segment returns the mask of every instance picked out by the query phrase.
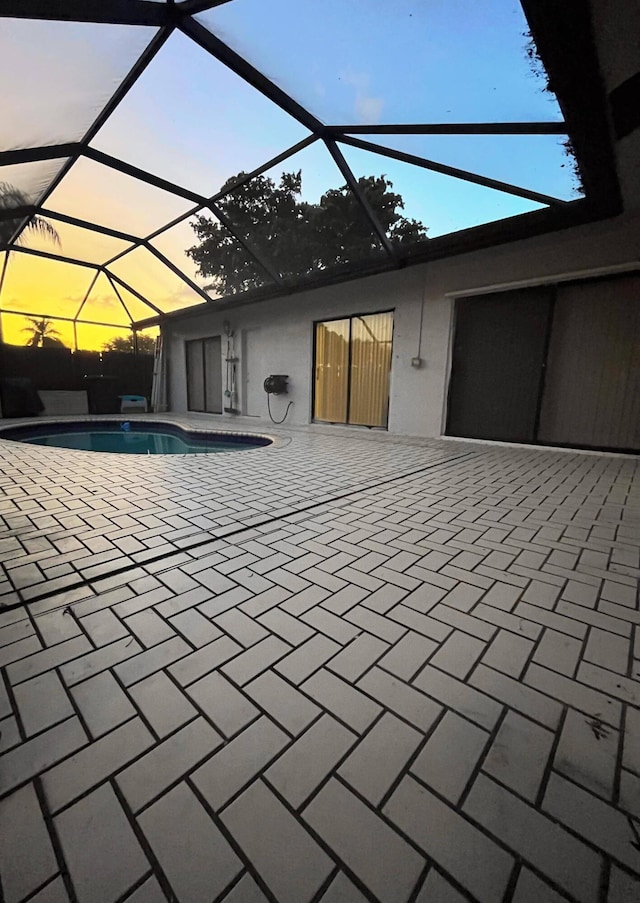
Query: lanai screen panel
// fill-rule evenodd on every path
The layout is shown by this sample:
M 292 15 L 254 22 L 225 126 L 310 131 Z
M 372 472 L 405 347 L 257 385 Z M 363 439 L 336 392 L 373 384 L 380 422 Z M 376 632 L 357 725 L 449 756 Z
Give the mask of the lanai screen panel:
M 552 95 L 545 96 L 535 83 L 526 53 L 528 27 L 519 0 L 427 0 L 418 4 L 413 0 L 326 0 L 319 6 L 294 0 L 234 0 L 198 14 L 197 19 L 325 123 L 388 123 L 517 121 L 563 118 Z
M 222 189 L 226 181 L 241 172 L 249 172 L 309 136 L 309 131 L 182 33 L 174 32 L 94 139 L 91 146 L 208 197 Z
M 221 198 L 217 204 L 235 232 L 266 261 L 271 264 L 279 277 L 286 281 L 295 281 L 322 270 L 330 270 L 379 256 L 382 252 L 381 243 L 355 196 L 347 187 L 345 177 L 322 142 L 317 142 Z M 224 287 L 238 292 L 246 286 L 224 279 Z
M 105 274 L 100 272 L 86 298 L 79 313 L 82 320 L 94 323 L 105 324 L 130 328 L 131 324 L 131 319 L 125 307 Z
M 19 86 L 0 97 L 0 121 L 7 125 L 0 140 L 0 250 L 20 244 L 33 252 L 19 267 L 34 266 L 51 256 L 92 265 L 115 312 L 119 299 L 128 296 L 131 316 L 138 319 L 249 292 L 269 293 L 366 270 L 397 267 L 417 256 L 435 238 L 580 198 L 580 186 L 560 109 L 537 56 L 519 0 L 424 0 L 419 5 L 411 0 L 327 0 L 321 6 L 296 0 L 232 0 L 192 14 L 188 4 L 157 1 L 147 5 L 105 2 L 96 14 L 103 22 L 68 22 L 68 6 L 53 0 L 38 20 L 0 15 L 0 77 L 10 86 L 20 72 Z M 41 293 L 39 314 L 54 316 L 63 298 L 78 300 L 74 276 L 69 275 L 68 292 Z M 7 286 L 21 311 L 31 306 L 33 290 L 16 297 L 15 271 L 0 294 L 0 308 L 7 309 Z M 496 134 L 472 134 L 474 125 L 491 124 Z M 435 124 L 445 134 L 424 134 Z
M 26 204 L 33 204 L 43 195 L 66 162 L 65 158 L 49 160 L 41 160 L 2 166 L 0 170 L 0 181 L 3 185 L 1 197 L 3 201 L 3 206 Z
M 454 135 L 416 134 L 360 134 L 359 138 L 390 149 L 399 151 L 431 161 L 504 182 L 520 188 L 545 194 L 563 201 L 569 201 L 583 196 L 580 181 L 575 171 L 575 161 L 567 151 L 567 136 L 548 134 Z
M 274 279 L 212 211 L 206 208 L 198 214 L 181 221 L 156 235 L 149 243 L 153 246 L 213 300 L 241 290 L 246 286 L 255 288 L 274 284 Z M 250 234 L 251 247 L 259 248 L 255 233 Z M 209 236 L 200 233 L 201 223 L 208 230 Z M 197 252 L 197 257 L 190 256 L 192 251 Z M 225 206 L 222 202 L 218 209 L 223 210 Z
M 411 244 L 424 240 L 425 233 L 431 238 L 541 208 L 542 204 L 490 188 L 429 170 L 400 161 L 385 159 L 383 173 L 390 186 L 388 190 L 401 195 L 403 208 L 395 211 L 398 218 L 394 223 L 385 222 L 385 228 L 389 238 L 401 245 Z M 358 177 L 366 178 L 381 160 L 376 154 L 356 148 L 345 146 L 343 150 L 350 167 Z M 379 191 L 379 186 L 369 184 L 365 189 L 371 203 L 375 204 L 374 192 Z
M 32 238 L 43 231 L 38 225 L 37 218 L 29 229 L 22 231 L 27 217 L 19 214 L 19 209 L 37 202 L 60 170 L 65 160 L 43 160 L 4 166 L 0 167 L 0 246 L 4 245 L 8 246 L 14 239 L 17 244 L 26 244 L 28 238 Z M 50 238 L 46 244 L 49 251 L 56 250 Z
M 4 87 L 0 95 L 0 122 L 11 127 L 1 129 L 0 150 L 32 148 L 80 140 L 155 34 L 156 29 L 150 27 L 59 21 L 47 21 L 3 18 L 0 60 L 0 82 Z
M 107 277 L 115 292 L 124 305 L 133 323 L 151 318 L 158 313 L 158 309 L 151 307 L 139 297 L 128 290 L 107 272 Z
M 39 314 L 45 308 L 50 315 L 74 318 L 88 291 L 96 272 L 92 268 L 44 258 L 17 251 L 11 251 L 4 281 L 1 306 L 4 310 L 23 311 L 31 315 Z
M 210 278 L 200 272 L 198 266 L 188 254 L 189 249 L 197 244 L 194 226 L 197 221 L 196 215 L 184 219 L 167 229 L 157 234 L 151 241 L 151 245 L 159 251 L 186 275 L 203 289 L 211 282 Z M 205 210 L 204 215 L 212 216 Z
M 75 338 L 79 350 L 112 350 L 133 350 L 133 344 L 132 333 L 130 327 L 107 326 L 97 326 L 90 323 L 78 322 L 76 326 L 74 340 Z M 117 345 L 113 346 L 114 341 L 119 341 Z
M 50 216 L 41 218 L 48 227 L 48 231 L 32 230 L 24 232 L 20 243 L 25 247 L 49 253 L 54 250 L 65 257 L 99 265 L 103 264 L 115 256 L 131 247 L 131 243 L 96 230 L 73 225 Z M 54 229 L 58 236 L 58 241 L 52 243 L 49 230 Z
M 203 303 L 203 299 L 199 294 L 145 248 L 139 247 L 127 253 L 108 265 L 107 272 L 113 274 L 156 306 L 163 312 L 167 312 Z
M 8 344 L 24 346 L 31 345 L 38 340 L 44 328 L 47 339 L 53 339 L 66 348 L 71 349 L 75 347 L 74 321 L 58 319 L 50 316 L 44 317 L 31 317 L 3 312 L 1 316 L 2 332 L 2 341 Z
M 47 200 L 47 207 L 53 211 L 104 227 L 138 238 L 144 238 L 149 234 L 185 212 L 191 206 L 188 200 L 107 166 L 82 157 L 73 166 Z

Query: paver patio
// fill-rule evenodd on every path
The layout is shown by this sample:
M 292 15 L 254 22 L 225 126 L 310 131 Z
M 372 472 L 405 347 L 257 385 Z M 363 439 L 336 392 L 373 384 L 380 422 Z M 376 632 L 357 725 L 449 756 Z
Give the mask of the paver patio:
M 420 441 L 363 432 L 278 429 L 274 447 L 212 456 L 135 458 L 41 448 L 1 441 L 0 628 L 0 870 L 5 903 L 107 903 L 175 900 L 185 903 L 408 901 L 579 901 L 640 901 L 640 471 L 638 459 L 438 440 Z

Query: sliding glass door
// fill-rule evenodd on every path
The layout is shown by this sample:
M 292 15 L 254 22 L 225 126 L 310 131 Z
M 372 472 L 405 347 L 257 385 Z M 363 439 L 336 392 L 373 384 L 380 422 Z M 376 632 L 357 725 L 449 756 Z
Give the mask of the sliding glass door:
M 389 391 L 393 321 L 392 311 L 316 323 L 315 333 L 314 388 L 314 420 L 377 427 L 386 427 L 388 419 Z

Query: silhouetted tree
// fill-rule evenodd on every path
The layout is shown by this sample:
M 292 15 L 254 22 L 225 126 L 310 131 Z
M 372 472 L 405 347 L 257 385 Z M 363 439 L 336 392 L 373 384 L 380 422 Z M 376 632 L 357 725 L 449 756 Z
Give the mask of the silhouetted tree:
M 302 172 L 293 173 L 283 173 L 278 184 L 265 175 L 255 177 L 221 199 L 218 204 L 237 233 L 285 279 L 300 276 L 339 264 L 364 260 L 380 253 L 380 244 L 356 197 L 346 185 L 326 192 L 315 205 L 301 200 Z M 210 287 L 223 294 L 237 293 L 262 285 L 265 280 L 262 270 L 221 223 L 209 216 L 199 215 L 192 226 L 199 242 L 185 252 L 197 265 L 199 274 L 212 280 Z M 385 232 L 393 242 L 403 245 L 427 239 L 427 229 L 422 223 L 402 216 L 404 205 L 402 196 L 392 191 L 393 184 L 383 175 L 359 178 L 358 183 Z M 227 190 L 246 174 L 242 173 L 226 182 L 222 189 Z
M 103 350 L 108 351 L 129 352 L 134 353 L 134 343 L 133 334 L 125 336 L 121 336 L 115 337 L 103 345 Z M 153 353 L 155 349 L 155 339 L 151 336 L 138 334 L 137 341 L 139 353 Z
M 59 333 L 53 326 L 51 320 L 44 318 L 38 319 L 27 317 L 30 326 L 23 328 L 22 332 L 29 332 L 31 336 L 26 343 L 27 346 L 36 347 L 65 347 L 62 341 L 58 338 Z

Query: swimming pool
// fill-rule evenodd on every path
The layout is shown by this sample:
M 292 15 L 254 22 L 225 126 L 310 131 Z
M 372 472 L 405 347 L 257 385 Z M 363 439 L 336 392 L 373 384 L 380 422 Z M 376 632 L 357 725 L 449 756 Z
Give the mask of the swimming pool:
M 192 431 L 173 424 L 157 422 L 120 420 L 105 421 L 90 421 L 31 424 L 0 430 L 0 439 L 7 439 L 36 445 L 94 452 L 143 455 L 192 454 L 207 454 L 243 450 L 270 445 L 272 440 L 264 436 Z

